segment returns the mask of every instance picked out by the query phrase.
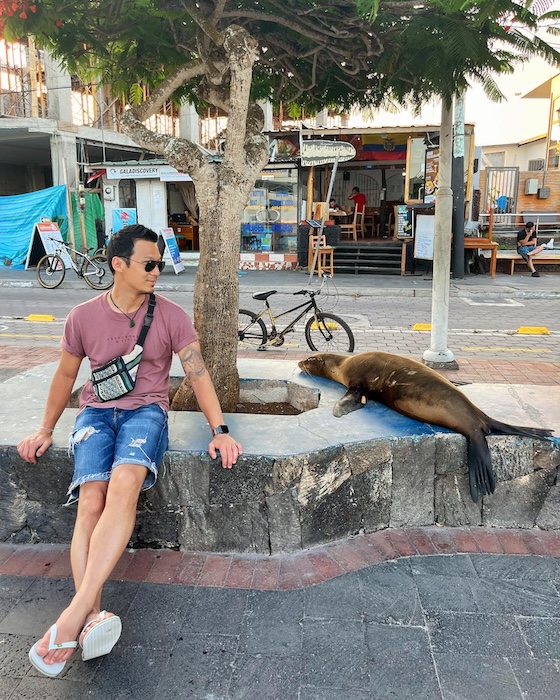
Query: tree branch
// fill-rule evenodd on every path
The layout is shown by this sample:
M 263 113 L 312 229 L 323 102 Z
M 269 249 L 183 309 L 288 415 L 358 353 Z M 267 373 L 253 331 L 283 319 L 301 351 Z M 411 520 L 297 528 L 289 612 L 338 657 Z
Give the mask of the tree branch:
M 154 115 L 171 95 L 181 86 L 196 76 L 204 74 L 205 68 L 202 62 L 197 61 L 193 63 L 185 64 L 177 69 L 167 77 L 153 90 L 145 101 L 135 109 L 135 113 L 140 120 L 143 121 Z

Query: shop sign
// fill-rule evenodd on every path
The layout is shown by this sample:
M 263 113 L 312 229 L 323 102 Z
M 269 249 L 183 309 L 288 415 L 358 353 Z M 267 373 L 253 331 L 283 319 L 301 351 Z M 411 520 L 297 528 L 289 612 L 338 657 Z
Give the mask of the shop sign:
M 180 172 L 173 167 L 169 165 L 160 165 L 159 176 L 160 180 L 164 182 L 191 181 L 192 181 L 191 176 L 186 173 Z
M 160 175 L 160 165 L 124 165 L 122 166 L 108 166 L 106 176 L 107 180 L 128 179 L 159 179 Z
M 427 150 L 425 160 L 425 181 L 424 202 L 425 204 L 434 203 L 439 185 L 439 162 L 440 152 L 439 148 L 434 148 L 436 149 Z
M 351 160 L 356 156 L 356 149 L 351 143 L 340 141 L 312 140 L 302 140 L 300 150 L 301 166 L 316 166 L 330 163 L 334 163 L 337 158 L 339 162 Z

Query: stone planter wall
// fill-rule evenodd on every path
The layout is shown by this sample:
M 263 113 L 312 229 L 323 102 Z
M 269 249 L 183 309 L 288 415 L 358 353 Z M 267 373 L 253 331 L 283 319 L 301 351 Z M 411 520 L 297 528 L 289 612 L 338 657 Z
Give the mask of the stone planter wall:
M 224 470 L 203 452 L 170 451 L 166 453 L 158 485 L 141 496 L 132 545 L 203 551 L 273 554 L 295 551 L 355 534 L 393 527 L 438 525 L 560 529 L 560 486 L 556 484 L 560 452 L 549 443 L 514 437 L 489 437 L 492 459 L 499 482 L 495 493 L 475 504 L 470 499 L 466 469 L 466 446 L 464 437 L 451 433 L 362 441 L 286 457 L 244 457 L 234 470 Z M 72 462 L 63 448 L 52 448 L 39 465 L 28 465 L 19 458 L 14 447 L 0 447 L 0 542 L 69 542 L 76 506 L 61 507 L 72 473 Z

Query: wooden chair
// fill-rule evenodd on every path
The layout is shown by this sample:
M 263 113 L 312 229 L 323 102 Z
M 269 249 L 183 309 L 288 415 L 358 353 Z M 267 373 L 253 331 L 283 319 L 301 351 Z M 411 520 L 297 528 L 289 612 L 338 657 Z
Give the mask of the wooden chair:
M 491 251 L 490 264 L 490 273 L 492 278 L 495 278 L 497 262 L 498 243 L 492 240 L 493 233 L 494 213 L 491 209 L 487 237 L 464 237 L 464 250 L 482 249 Z
M 334 275 L 334 248 L 326 243 L 326 236 L 322 235 L 320 238 L 317 260 L 317 273 L 320 278 L 324 270 L 331 275 Z M 308 270 L 311 269 L 319 236 L 310 232 L 309 237 L 308 262 Z
M 366 207 L 364 215 L 364 229 L 369 233 L 371 230 L 371 237 L 379 237 L 379 207 Z
M 313 218 L 316 220 L 321 220 L 327 207 L 327 202 L 313 202 Z
M 341 236 L 347 234 L 355 241 L 357 241 L 357 233 L 359 227 L 363 238 L 364 236 L 364 223 L 363 212 L 358 213 L 357 209 L 355 207 L 352 222 L 348 224 L 340 224 L 340 232 Z

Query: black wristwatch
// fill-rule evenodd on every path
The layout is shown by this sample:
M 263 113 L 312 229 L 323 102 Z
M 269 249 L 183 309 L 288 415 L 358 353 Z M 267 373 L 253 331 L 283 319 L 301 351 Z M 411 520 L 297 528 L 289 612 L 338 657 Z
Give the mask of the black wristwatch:
M 212 429 L 212 432 L 214 436 L 218 434 L 229 434 L 229 429 L 227 425 L 220 425 Z

